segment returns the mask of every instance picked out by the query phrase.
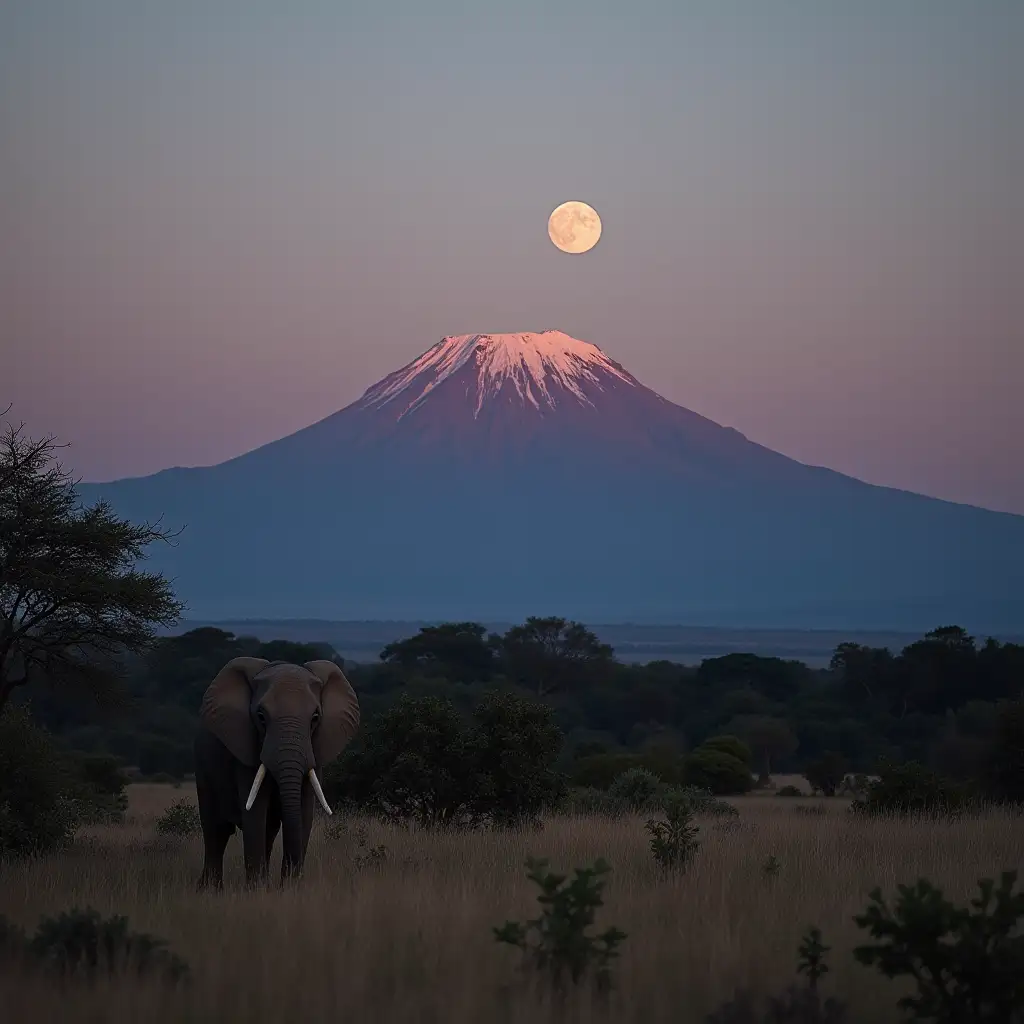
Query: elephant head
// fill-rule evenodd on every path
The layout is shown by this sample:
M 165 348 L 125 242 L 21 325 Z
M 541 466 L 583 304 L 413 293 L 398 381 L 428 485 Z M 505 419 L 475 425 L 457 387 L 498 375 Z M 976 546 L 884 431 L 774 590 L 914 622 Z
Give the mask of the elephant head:
M 316 772 L 339 755 L 356 731 L 361 720 L 357 696 L 341 669 L 331 661 L 319 660 L 299 665 L 241 656 L 226 663 L 206 690 L 200 710 L 201 721 L 243 765 L 258 768 L 245 808 L 250 810 L 268 772 L 278 786 L 285 858 L 294 868 L 300 868 L 304 858 L 302 818 L 302 786 L 308 782 L 325 811 L 331 813 Z

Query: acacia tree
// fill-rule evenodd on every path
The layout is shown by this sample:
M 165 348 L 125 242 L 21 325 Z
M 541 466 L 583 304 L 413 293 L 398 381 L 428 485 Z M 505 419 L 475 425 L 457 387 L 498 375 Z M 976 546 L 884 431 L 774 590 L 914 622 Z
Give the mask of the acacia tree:
M 56 438 L 29 439 L 22 426 L 7 425 L 0 436 L 0 711 L 16 687 L 36 681 L 59 687 L 72 687 L 101 701 L 115 697 L 116 660 L 124 653 L 145 651 L 156 638 L 156 628 L 176 624 L 183 606 L 162 574 L 141 571 L 136 564 L 152 541 L 169 541 L 172 535 L 155 524 L 135 524 L 118 518 L 106 502 L 85 508 L 77 498 L 74 482 L 56 459 Z
M 542 617 L 530 616 L 523 624 L 510 628 L 501 639 L 500 644 L 506 670 L 511 677 L 533 689 L 539 698 L 561 689 L 566 690 L 576 688 L 589 682 L 598 682 L 607 677 L 614 665 L 614 651 L 610 645 L 600 642 L 596 635 L 582 624 L 559 617 Z
M 485 637 L 486 626 L 473 622 L 449 622 L 434 626 L 421 627 L 418 634 L 386 645 L 380 653 L 380 660 L 408 668 L 416 667 L 431 675 L 444 675 L 452 681 L 468 683 L 489 681 L 495 669 L 495 648 Z

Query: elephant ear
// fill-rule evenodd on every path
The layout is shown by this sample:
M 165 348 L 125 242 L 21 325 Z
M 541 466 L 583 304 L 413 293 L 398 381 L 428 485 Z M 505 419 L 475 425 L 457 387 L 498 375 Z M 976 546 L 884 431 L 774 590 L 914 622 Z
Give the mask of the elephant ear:
M 205 692 L 200 709 L 200 720 L 228 749 L 235 758 L 250 767 L 258 763 L 259 747 L 258 735 L 250 717 L 253 678 L 270 664 L 265 658 L 239 657 L 231 660 L 224 665 Z
M 334 760 L 352 739 L 360 724 L 360 712 L 358 699 L 350 683 L 338 665 L 328 660 L 318 660 L 305 663 L 305 667 L 321 680 L 321 720 L 313 738 L 314 755 L 317 765 L 321 767 Z

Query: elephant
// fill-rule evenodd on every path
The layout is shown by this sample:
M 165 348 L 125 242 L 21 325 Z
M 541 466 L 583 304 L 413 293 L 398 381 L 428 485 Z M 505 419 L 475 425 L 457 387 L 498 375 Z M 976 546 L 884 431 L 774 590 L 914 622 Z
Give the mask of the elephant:
M 328 815 L 332 814 L 316 772 L 339 755 L 357 731 L 361 719 L 358 698 L 340 667 L 330 660 L 314 660 L 301 665 L 252 657 L 236 657 L 224 665 L 206 690 L 200 707 L 200 726 L 195 742 L 195 777 L 204 846 L 204 862 L 198 888 L 223 888 L 223 853 L 236 828 L 241 829 L 247 887 L 266 879 L 271 851 L 280 827 L 283 835 L 282 882 L 301 873 L 310 837 L 315 800 Z

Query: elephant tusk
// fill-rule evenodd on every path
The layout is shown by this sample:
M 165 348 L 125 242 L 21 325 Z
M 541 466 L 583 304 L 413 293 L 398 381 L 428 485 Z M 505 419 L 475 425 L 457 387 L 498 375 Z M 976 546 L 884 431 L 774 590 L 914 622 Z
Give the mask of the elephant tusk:
M 261 763 L 256 774 L 253 784 L 248 796 L 245 807 L 247 811 L 251 809 L 266 774 L 266 770 L 265 765 Z
M 315 793 L 322 807 L 330 817 L 333 813 L 327 801 L 315 772 L 315 769 L 311 768 L 308 773 L 309 778 Z

